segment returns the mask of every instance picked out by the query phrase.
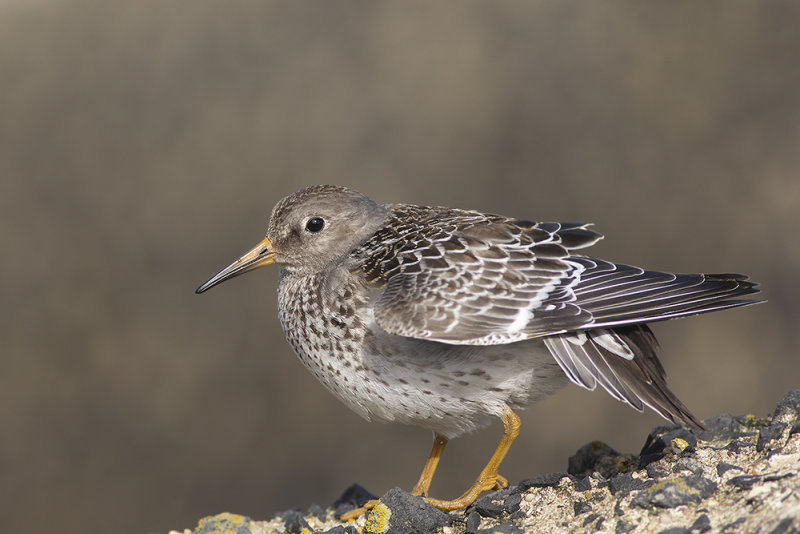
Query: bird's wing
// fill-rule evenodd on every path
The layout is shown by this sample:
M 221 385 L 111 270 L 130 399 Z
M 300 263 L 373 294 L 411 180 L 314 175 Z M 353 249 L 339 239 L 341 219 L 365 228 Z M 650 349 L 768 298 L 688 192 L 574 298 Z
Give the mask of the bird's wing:
M 388 333 L 455 344 L 493 345 L 587 329 L 642 323 L 738 306 L 755 302 L 737 298 L 759 290 L 742 275 L 680 275 L 656 272 L 575 255 L 570 251 L 591 245 L 602 237 L 586 225 L 513 221 L 499 218 L 453 228 L 445 225 L 446 231 L 410 236 L 395 241 L 392 249 L 373 256 L 368 272 L 379 272 L 386 284 L 375 305 L 375 320 Z

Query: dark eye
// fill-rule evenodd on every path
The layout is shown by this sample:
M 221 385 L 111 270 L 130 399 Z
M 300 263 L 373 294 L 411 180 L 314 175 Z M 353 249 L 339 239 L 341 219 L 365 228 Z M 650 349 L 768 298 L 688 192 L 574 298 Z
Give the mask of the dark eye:
M 315 233 L 320 232 L 324 228 L 325 224 L 324 218 L 317 217 L 313 217 L 307 221 L 306 226 L 306 230 L 310 232 Z

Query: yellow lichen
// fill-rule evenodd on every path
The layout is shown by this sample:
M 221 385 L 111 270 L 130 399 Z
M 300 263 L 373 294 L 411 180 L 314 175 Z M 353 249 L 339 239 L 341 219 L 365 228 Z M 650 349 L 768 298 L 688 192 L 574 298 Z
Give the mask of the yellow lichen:
M 689 443 L 685 440 L 681 438 L 677 437 L 672 440 L 672 446 L 677 449 L 681 451 L 685 450 L 688 446 L 689 448 Z
M 208 516 L 199 520 L 197 529 L 214 529 L 211 531 L 223 534 L 233 533 L 236 528 L 243 526 L 250 521 L 248 517 L 237 514 L 225 512 L 214 516 Z
M 750 427 L 763 427 L 767 426 L 768 422 L 766 419 L 757 417 L 751 414 L 745 415 L 745 420 L 744 425 Z
M 379 502 L 367 515 L 364 527 L 364 532 L 371 534 L 384 534 L 389 528 L 389 520 L 391 516 L 391 510 L 383 503 Z

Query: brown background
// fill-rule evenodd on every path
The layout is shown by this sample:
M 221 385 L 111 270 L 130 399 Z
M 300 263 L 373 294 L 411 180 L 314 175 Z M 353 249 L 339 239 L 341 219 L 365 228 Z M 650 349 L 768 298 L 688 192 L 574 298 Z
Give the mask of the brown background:
M 787 1 L 645 2 L 337 2 L 160 0 L 110 1 L 0 0 L 0 229 L 1 242 L 0 531 L 147 532 L 189 527 L 201 516 L 228 510 L 263 518 L 288 507 L 330 503 L 350 482 L 359 481 L 376 493 L 413 484 L 430 445 L 427 431 L 366 423 L 332 399 L 296 361 L 282 337 L 275 312 L 276 269 L 257 272 L 197 297 L 193 288 L 263 237 L 269 210 L 278 199 L 306 184 L 335 183 L 352 186 L 381 201 L 444 204 L 542 220 L 594 221 L 607 238 L 592 252 L 609 259 L 674 271 L 741 271 L 761 282 L 770 304 L 656 326 L 673 388 L 701 419 L 722 412 L 765 414 L 787 390 L 800 387 L 798 317 L 800 254 L 800 3 Z M 571 387 L 523 414 L 523 432 L 502 470 L 513 481 L 564 468 L 568 456 L 589 440 L 602 439 L 623 451 L 637 451 L 657 416 L 638 414 L 605 395 Z M 476 476 L 497 441 L 499 426 L 451 443 L 434 486 L 436 496 L 453 497 Z

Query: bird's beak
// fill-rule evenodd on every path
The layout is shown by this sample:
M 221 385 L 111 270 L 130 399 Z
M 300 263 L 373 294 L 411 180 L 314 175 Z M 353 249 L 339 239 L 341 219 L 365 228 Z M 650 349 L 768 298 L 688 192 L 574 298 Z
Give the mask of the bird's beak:
M 227 267 L 220 271 L 196 289 L 196 293 L 202 293 L 214 286 L 224 281 L 261 267 L 275 263 L 276 253 L 270 241 L 266 237 L 265 239 Z

